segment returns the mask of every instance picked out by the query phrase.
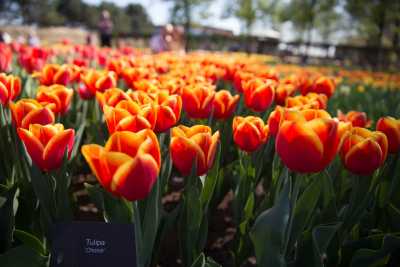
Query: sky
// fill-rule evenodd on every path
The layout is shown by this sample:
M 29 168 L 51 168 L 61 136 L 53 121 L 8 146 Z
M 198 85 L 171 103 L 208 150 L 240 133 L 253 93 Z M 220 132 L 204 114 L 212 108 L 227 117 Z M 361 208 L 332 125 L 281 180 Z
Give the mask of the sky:
M 109 0 L 106 2 L 112 2 L 120 6 L 124 6 L 130 3 L 138 3 L 144 6 L 152 20 L 154 24 L 159 25 L 166 24 L 169 20 L 171 2 L 163 0 Z M 231 30 L 236 34 L 240 32 L 240 24 L 237 19 L 233 18 L 222 19 L 221 15 L 225 6 L 224 6 L 227 0 L 214 0 L 210 5 L 207 11 L 210 12 L 209 18 L 200 20 L 204 26 L 205 25 Z M 85 2 L 93 4 L 98 4 L 102 2 L 102 0 L 84 0 Z

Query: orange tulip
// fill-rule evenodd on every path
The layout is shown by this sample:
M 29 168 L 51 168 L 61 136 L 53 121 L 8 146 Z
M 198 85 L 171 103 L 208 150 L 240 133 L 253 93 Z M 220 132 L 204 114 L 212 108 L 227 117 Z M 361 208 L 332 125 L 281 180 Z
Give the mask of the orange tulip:
M 96 98 L 101 108 L 102 106 L 102 109 L 104 105 L 115 107 L 120 101 L 125 100 L 131 100 L 131 99 L 127 93 L 126 93 L 122 90 L 118 88 L 112 88 L 108 89 L 103 92 L 96 92 Z
M 291 96 L 295 93 L 296 89 L 296 88 L 294 85 L 290 84 L 281 84 L 277 87 L 275 95 L 275 102 L 279 105 L 284 105 L 286 100 L 286 98 Z
M 266 80 L 258 78 L 254 78 L 246 82 L 243 86 L 244 97 L 245 105 L 252 110 L 256 112 L 263 112 L 273 103 L 275 95 L 275 91 L 277 86 L 277 82 L 275 80 L 267 79 Z
M 249 116 L 245 117 L 238 116 L 234 118 L 232 126 L 233 132 L 233 139 L 236 145 L 242 150 L 248 152 L 252 152 L 258 149 L 261 145 L 265 143 L 268 137 L 269 129 L 267 125 L 265 125 L 261 118 L 253 116 Z
M 64 130 L 64 126 L 60 124 L 49 125 L 31 124 L 28 129 L 18 128 L 18 134 L 25 146 L 28 153 L 35 164 L 43 171 L 48 171 L 60 168 L 62 164 L 65 153 L 68 149 L 68 157 L 70 157 L 74 142 L 74 129 L 68 129 Z
M 204 83 L 202 84 L 196 84 L 190 85 L 184 88 L 182 96 L 183 106 L 185 111 L 190 118 L 199 119 L 205 119 L 209 117 L 211 113 L 213 105 L 213 101 L 215 96 L 215 92 L 211 84 Z
M 351 131 L 347 132 L 343 138 L 340 155 L 343 165 L 350 171 L 359 175 L 368 175 L 372 173 L 383 164 L 386 158 L 388 150 L 388 139 L 382 132 L 376 131 L 374 132 L 364 128 L 354 127 Z
M 57 84 L 66 86 L 73 78 L 73 74 L 71 68 L 68 67 L 70 66 L 65 65 L 59 66 L 61 65 L 53 64 L 46 64 L 40 72 L 35 72 L 32 77 L 38 78 L 41 85 L 49 86 L 52 85 Z
M 376 127 L 376 130 L 379 131 L 383 132 L 386 136 L 388 140 L 388 149 L 389 153 L 398 153 L 400 150 L 400 120 L 396 119 L 392 117 L 383 117 L 378 120 Z
M 161 162 L 161 158 L 159 144 L 156 136 L 153 131 L 146 129 L 136 133 L 124 131 L 112 134 L 104 147 L 95 144 L 91 144 L 82 146 L 82 153 L 101 185 L 108 191 L 117 196 L 119 196 L 131 201 L 144 199 L 150 193 L 159 173 Z
M 173 126 L 179 121 L 182 107 L 182 100 L 181 96 L 175 95 L 171 95 L 165 90 L 161 90 L 153 95 L 153 105 L 155 105 L 157 112 L 156 119 L 157 117 L 155 128 L 155 132 L 163 132 L 169 129 Z
M 219 139 L 219 133 L 218 131 L 213 134 L 210 127 L 201 125 L 197 125 L 190 127 L 191 128 L 182 125 L 172 128 L 172 136 L 170 146 L 171 157 L 174 165 L 182 175 L 186 176 L 190 174 L 194 161 L 197 160 L 197 175 L 202 176 L 211 168 L 213 164 L 217 146 Z
M 10 102 L 10 108 L 12 115 L 14 124 L 18 127 L 25 128 L 23 129 L 28 129 L 30 124 L 39 124 L 43 125 L 50 124 L 54 123 L 55 117 L 51 109 L 53 104 L 49 105 L 51 108 L 43 107 L 40 103 L 33 99 L 22 99 L 15 103 Z
M 285 106 L 289 108 L 294 107 L 304 109 L 326 109 L 327 105 L 327 100 L 328 100 L 327 96 L 323 94 L 309 93 L 307 95 L 303 96 L 302 95 L 291 97 L 286 98 L 286 104 Z
M 70 106 L 73 94 L 73 90 L 62 85 L 54 85 L 50 86 L 40 86 L 37 93 L 36 98 L 43 106 L 50 103 L 54 104 L 52 111 L 56 114 L 60 113 L 61 114 L 65 114 L 68 110 Z
M 275 137 L 278 132 L 279 128 L 282 122 L 286 120 L 293 121 L 297 119 L 304 119 L 307 121 L 318 118 L 331 119 L 329 113 L 324 110 L 310 109 L 298 110 L 294 108 L 286 108 L 279 106 L 277 106 L 274 111 L 270 115 L 268 120 L 268 124 L 270 132 Z
M 293 171 L 304 173 L 319 172 L 323 170 L 332 160 L 336 154 L 340 143 L 340 136 L 338 130 L 338 123 L 335 119 L 325 118 L 326 114 L 323 114 L 317 111 L 309 110 L 299 114 L 291 120 L 284 120 L 280 126 L 276 138 L 276 150 L 281 159 L 286 166 Z
M 346 114 L 343 114 L 339 109 L 338 114 L 338 116 L 337 116 L 340 121 L 349 122 L 355 127 L 364 127 L 362 128 L 368 127 L 371 125 L 371 121 L 370 120 L 369 121 L 365 112 L 354 111 L 350 111 Z
M 99 92 L 103 92 L 108 89 L 113 88 L 117 86 L 117 82 L 115 73 L 113 72 L 103 72 L 94 70 L 90 70 L 85 73 L 81 75 L 81 80 L 86 86 L 89 91 L 94 95 L 99 91 Z
M 7 75 L 1 72 L 0 77 L 0 103 L 4 105 L 8 104 L 8 102 L 14 100 L 20 94 L 21 90 L 21 81 L 19 77 L 11 75 Z
M 335 90 L 335 85 L 334 80 L 328 77 L 324 76 L 319 76 L 321 77 L 316 78 L 311 85 L 302 88 L 303 90 L 301 91 L 303 95 L 306 95 L 307 93 L 312 92 L 319 94 L 323 94 L 330 98 L 333 94 Z
M 126 131 L 137 132 L 144 129 L 154 129 L 157 117 L 156 109 L 154 105 L 149 104 L 147 105 L 141 106 L 136 103 L 132 101 L 123 100 L 118 103 L 115 107 L 113 107 L 106 105 L 103 107 L 105 120 L 110 134 L 114 133 L 116 131 Z
M 217 92 L 216 92 L 213 104 L 213 116 L 218 119 L 227 119 L 232 116 L 232 115 L 235 110 L 239 100 L 240 96 L 238 95 L 232 96 L 230 92 L 227 90 L 221 90 Z

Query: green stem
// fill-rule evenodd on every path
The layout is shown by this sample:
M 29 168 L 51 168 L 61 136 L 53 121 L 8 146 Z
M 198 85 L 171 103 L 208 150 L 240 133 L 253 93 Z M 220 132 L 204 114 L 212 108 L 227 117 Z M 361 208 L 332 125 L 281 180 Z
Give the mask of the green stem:
M 142 246 L 142 236 L 141 221 L 139 209 L 137 201 L 133 201 L 135 202 L 132 202 L 133 209 L 134 227 L 136 244 L 135 249 L 136 247 L 136 266 L 139 267 L 144 267 L 144 264 L 142 260 L 142 252 L 141 254 Z
M 293 223 L 296 205 L 301 185 L 301 178 L 303 177 L 296 176 L 295 173 L 291 173 L 290 172 L 289 177 L 291 185 L 291 192 L 290 197 L 291 201 L 290 212 L 290 216 L 286 232 L 283 254 L 287 256 L 289 252 L 288 250 L 289 248 L 288 247 L 290 239 L 290 235 Z

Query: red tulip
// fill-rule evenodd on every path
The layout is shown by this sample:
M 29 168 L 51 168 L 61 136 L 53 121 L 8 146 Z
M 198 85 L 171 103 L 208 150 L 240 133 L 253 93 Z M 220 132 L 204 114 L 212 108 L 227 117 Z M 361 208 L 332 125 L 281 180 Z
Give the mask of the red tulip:
M 47 125 L 31 124 L 28 130 L 22 128 L 18 128 L 18 134 L 25 146 L 28 153 L 35 164 L 43 171 L 48 171 L 60 168 L 63 162 L 65 152 L 68 151 L 68 157 L 70 157 L 74 142 L 74 130 L 70 129 L 64 130 L 63 124 Z

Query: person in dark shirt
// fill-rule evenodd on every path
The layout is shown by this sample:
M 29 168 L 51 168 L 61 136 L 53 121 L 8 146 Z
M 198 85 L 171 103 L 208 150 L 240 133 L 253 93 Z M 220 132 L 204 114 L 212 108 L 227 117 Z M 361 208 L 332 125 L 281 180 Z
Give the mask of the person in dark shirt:
M 98 24 L 98 30 L 99 28 L 101 46 L 106 46 L 111 47 L 113 25 L 113 23 L 110 17 L 110 13 L 106 10 L 103 10 Z

